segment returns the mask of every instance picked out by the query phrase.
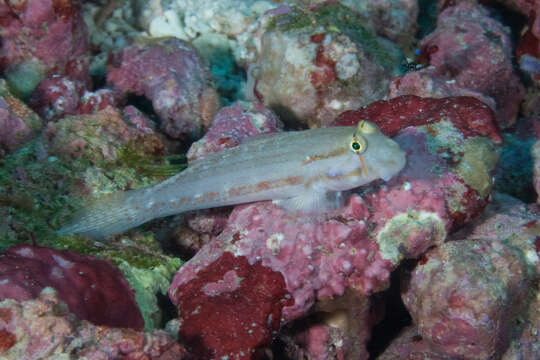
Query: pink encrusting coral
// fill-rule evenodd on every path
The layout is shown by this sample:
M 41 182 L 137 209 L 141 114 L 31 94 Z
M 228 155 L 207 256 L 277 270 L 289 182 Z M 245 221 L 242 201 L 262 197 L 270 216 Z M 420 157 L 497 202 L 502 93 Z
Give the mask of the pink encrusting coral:
M 45 119 L 51 121 L 56 121 L 70 115 L 85 114 L 92 114 L 104 109 L 109 106 L 117 108 L 121 95 L 110 89 L 100 89 L 93 92 L 87 91 L 85 85 L 79 81 L 75 81 L 65 77 L 51 77 L 40 82 L 31 95 L 29 101 L 30 106 L 36 111 Z
M 520 103 L 524 95 L 523 86 L 513 69 L 512 58 L 512 45 L 510 36 L 501 23 L 490 17 L 488 11 L 479 5 L 463 1 L 454 6 L 448 6 L 440 13 L 435 31 L 422 40 L 419 45 L 420 51 L 418 62 L 424 65 L 424 68 L 393 79 L 387 95 L 390 98 L 408 94 L 428 97 L 473 96 L 486 103 L 495 111 L 496 121 L 500 127 L 505 128 L 515 123 Z
M 252 269 L 262 266 L 267 274 L 278 274 L 283 277 L 286 294 L 290 294 L 293 302 L 275 304 L 281 314 L 281 322 L 286 323 L 305 315 L 316 302 L 342 295 L 347 289 L 362 295 L 369 295 L 388 287 L 390 273 L 404 258 L 416 258 L 431 246 L 440 244 L 445 240 L 448 230 L 477 214 L 485 205 L 491 189 L 491 172 L 498 156 L 493 143 L 488 137 L 475 134 L 465 138 L 454 123 L 459 121 L 446 117 L 430 119 L 399 131 L 395 139 L 407 153 L 407 165 L 398 177 L 385 183 L 376 183 L 361 190 L 362 196 L 354 194 L 337 214 L 326 217 L 291 213 L 270 202 L 261 202 L 238 206 L 234 209 L 223 232 L 201 249 L 198 254 L 179 270 L 170 288 L 170 297 L 179 307 L 182 324 L 179 333 L 189 332 L 194 323 L 191 313 L 204 308 L 207 302 L 226 301 L 220 292 L 207 293 L 205 297 L 187 302 L 196 293 L 200 293 L 207 283 L 203 275 L 227 259 L 227 266 L 221 266 L 218 275 L 214 271 L 213 276 L 224 281 L 228 273 L 246 261 Z M 233 355 L 239 358 L 250 358 L 244 346 L 238 348 L 223 335 L 209 332 L 216 320 L 206 322 L 204 317 L 198 317 L 196 325 L 206 350 L 217 356 Z M 227 316 L 228 332 L 245 333 L 243 317 Z M 404 127 L 411 125 L 411 114 L 397 110 L 394 115 L 395 119 L 401 119 Z M 260 319 L 262 310 L 269 317 L 270 309 L 253 306 L 245 310 Z M 478 106 L 479 116 L 487 125 L 494 118 L 487 117 L 484 106 Z M 386 107 L 396 109 L 399 98 L 386 103 Z M 473 123 L 478 119 L 472 110 L 466 120 Z M 221 313 L 235 313 L 229 306 L 222 306 Z M 260 337 L 256 345 L 263 345 L 269 338 Z M 444 109 L 444 102 L 440 102 L 440 110 Z M 452 105 L 459 107 L 459 100 Z
M 409 126 L 417 126 L 433 124 L 446 119 L 463 134 L 465 138 L 477 136 L 486 136 L 499 145 L 503 142 L 493 121 L 493 113 L 483 102 L 471 97 L 452 97 L 439 99 L 435 98 L 424 98 L 412 95 L 405 95 L 389 100 L 377 101 L 359 109 L 344 112 L 337 117 L 333 123 L 334 125 L 345 126 L 353 125 L 362 120 L 374 122 L 389 136 L 395 136 L 403 128 Z
M 17 82 L 27 82 L 29 85 L 27 90 L 31 91 L 33 85 L 44 79 L 53 75 L 63 75 L 71 79 L 79 81 L 88 86 L 90 82 L 89 68 L 90 54 L 87 37 L 87 29 L 80 12 L 80 6 L 78 2 L 70 0 L 55 1 L 51 0 L 33 1 L 1 1 L 0 6 L 1 41 L 0 48 L 0 73 L 4 72 L 8 77 L 15 75 Z
M 117 328 L 105 326 L 99 326 L 83 320 L 74 314 L 57 293 L 52 288 L 46 288 L 42 291 L 37 293 L 36 298 L 25 300 L 5 299 L 0 301 L 0 358 L 5 359 L 30 360 L 35 359 L 54 359 L 63 358 L 112 360 L 116 359 L 135 360 L 180 360 L 188 357 L 186 350 L 169 335 L 162 330 L 151 333 L 147 333 L 127 328 Z
M 182 322 L 179 338 L 189 344 L 192 351 L 200 358 L 219 358 L 229 355 L 233 358 L 251 358 L 255 349 L 266 341 L 279 327 L 281 319 L 281 310 L 283 306 L 290 305 L 293 301 L 287 292 L 282 274 L 259 263 L 250 264 L 245 256 L 236 257 L 230 253 L 226 253 L 200 272 L 197 277 L 175 292 L 175 299 L 180 309 Z
M 144 325 L 142 316 L 135 301 L 134 292 L 129 286 L 118 269 L 106 261 L 68 251 L 57 251 L 49 248 L 20 245 L 9 249 L 0 256 L 0 299 L 28 300 L 38 297 L 43 288 L 52 286 L 57 292 L 59 298 L 66 303 L 70 311 L 77 315 L 80 319 L 88 320 L 97 325 L 105 325 L 115 327 L 127 327 L 140 330 Z
M 145 44 L 135 44 L 127 47 L 115 53 L 110 57 L 107 69 L 107 81 L 118 91 L 125 94 L 143 95 L 151 101 L 155 112 L 160 120 L 163 131 L 173 138 L 189 135 L 195 137 L 199 136 L 203 130 L 208 127 L 218 107 L 218 100 L 216 92 L 212 89 L 209 71 L 192 46 L 181 40 L 173 38 L 167 38 L 152 41 Z

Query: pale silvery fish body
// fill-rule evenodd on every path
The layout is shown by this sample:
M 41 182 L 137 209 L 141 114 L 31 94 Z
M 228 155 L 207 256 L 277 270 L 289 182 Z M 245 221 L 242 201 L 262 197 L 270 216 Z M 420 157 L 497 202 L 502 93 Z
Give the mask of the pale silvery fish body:
M 150 187 L 122 192 L 100 199 L 96 203 L 75 216 L 75 220 L 57 232 L 63 234 L 80 233 L 95 237 L 104 237 L 120 233 L 153 219 L 192 210 L 217 207 L 266 200 L 279 200 L 284 207 L 309 212 L 320 212 L 329 208 L 328 199 L 342 191 L 352 189 L 380 178 L 387 180 L 399 172 L 405 165 L 405 154 L 396 142 L 382 134 L 374 124 L 362 121 L 357 127 L 336 127 L 258 135 L 233 148 L 211 154 L 191 164 L 187 169 L 164 181 Z

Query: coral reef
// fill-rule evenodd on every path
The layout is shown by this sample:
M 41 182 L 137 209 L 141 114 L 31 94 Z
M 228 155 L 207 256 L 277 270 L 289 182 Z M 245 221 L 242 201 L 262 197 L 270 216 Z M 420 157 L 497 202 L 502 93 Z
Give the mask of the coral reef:
M 40 114 L 45 120 L 57 120 L 65 116 L 79 113 L 78 109 L 81 96 L 85 89 L 84 85 L 79 82 L 71 80 L 66 77 L 59 76 L 46 79 L 40 82 L 31 95 L 29 102 L 34 110 Z
M 7 359 L 318 359 L 536 359 L 540 351 L 540 222 L 540 25 L 539 0 L 420 0 L 340 0 L 228 1 L 192 0 L 134 1 L 8 0 L 0 2 L 0 356 Z M 343 194 L 343 204 L 330 213 L 312 214 L 288 210 L 271 201 L 190 212 L 156 220 L 105 241 L 55 233 L 79 210 L 102 196 L 156 184 L 211 153 L 234 147 L 257 135 L 315 127 L 355 125 L 364 120 L 375 123 L 406 152 L 407 166 L 390 181 L 378 180 Z
M 502 0 L 505 4 L 521 13 L 527 17 L 527 25 L 521 30 L 516 49 L 516 60 L 521 64 L 520 68 L 524 71 L 528 71 L 538 87 L 540 84 L 540 10 L 539 12 L 540 3 L 536 0 L 531 1 L 521 0 Z M 527 66 L 523 66 L 525 61 L 529 62 L 531 65 Z
M 121 154 L 120 149 L 136 141 L 140 152 L 147 154 L 163 154 L 164 146 L 159 137 L 155 135 L 150 122 L 130 123 L 124 120 L 121 113 L 113 108 L 107 108 L 94 114 L 70 116 L 64 118 L 56 122 L 49 122 L 44 134 L 45 145 L 50 153 L 64 160 L 80 159 L 94 165 L 103 165 L 107 163 L 113 163 L 119 159 Z
M 314 314 L 290 324 L 282 330 L 278 338 L 283 347 L 282 352 L 295 359 L 305 358 L 321 360 L 325 359 L 338 358 L 362 359 L 370 357 L 366 349 L 366 344 L 370 337 L 371 329 L 377 319 L 372 302 L 368 297 L 358 296 L 351 292 L 347 292 L 337 299 L 331 299 L 319 302 L 316 307 Z M 279 352 L 275 355 L 279 356 Z
M 18 359 L 22 360 L 71 358 L 84 359 L 108 359 L 159 360 L 188 358 L 186 350 L 164 331 L 158 331 L 151 333 L 144 333 L 133 329 L 98 326 L 86 321 L 82 321 L 70 311 L 52 288 L 45 288 L 37 298 L 29 300 L 19 300 L 7 299 L 0 302 L 0 356 L 6 359 Z
M 43 119 L 50 121 L 56 121 L 69 115 L 88 114 L 93 114 L 110 106 L 116 108 L 120 100 L 121 95 L 109 89 L 100 89 L 94 92 L 89 92 L 81 82 L 71 80 L 66 77 L 59 76 L 46 79 L 39 83 L 35 90 L 31 94 L 29 101 L 30 106 L 41 115 Z
M 180 259 L 165 255 L 154 236 L 137 236 L 101 243 L 74 236 L 58 236 L 55 232 L 73 213 L 93 197 L 113 192 L 121 188 L 144 186 L 162 178 L 165 169 L 170 172 L 174 169 L 163 161 L 167 142 L 157 135 L 150 121 L 135 108 L 127 106 L 123 112 L 110 108 L 93 115 L 77 115 L 50 122 L 44 134 L 20 148 L 5 158 L 0 169 L 0 250 L 5 251 L 9 246 L 24 243 L 31 243 L 59 250 L 69 249 L 78 253 L 93 255 L 111 262 L 118 266 L 136 293 L 135 297 L 147 329 L 159 328 L 163 320 L 163 311 L 158 305 L 158 293 L 166 294 L 171 277 L 181 264 Z
M 507 195 L 495 194 L 495 198 L 482 215 L 451 236 L 451 241 L 426 253 L 410 276 L 403 277 L 403 298 L 413 317 L 415 325 L 403 331 L 380 358 L 385 359 L 400 359 L 417 354 L 436 359 L 460 358 L 475 359 L 497 358 L 503 359 L 524 358 L 534 358 L 540 346 L 537 340 L 533 340 L 540 329 L 537 291 L 540 263 L 538 259 L 538 216 L 536 210 L 527 207 L 521 202 Z

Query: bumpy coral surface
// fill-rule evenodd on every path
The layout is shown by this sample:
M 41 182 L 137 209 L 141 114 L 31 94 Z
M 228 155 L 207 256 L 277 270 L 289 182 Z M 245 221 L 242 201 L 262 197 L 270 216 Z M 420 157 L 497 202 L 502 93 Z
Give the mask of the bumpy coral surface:
M 36 298 L 44 287 L 53 287 L 72 312 L 82 319 L 90 321 L 97 325 L 106 325 L 116 327 L 128 327 L 141 330 L 144 324 L 142 317 L 134 298 L 134 293 L 118 270 L 106 261 L 68 251 L 58 251 L 48 248 L 23 245 L 9 249 L 0 256 L 0 299 L 26 300 Z
M 250 65 L 248 72 L 248 96 L 254 96 L 279 113 L 284 121 L 300 121 L 313 127 L 328 125 L 340 112 L 358 107 L 379 99 L 384 95 L 391 77 L 396 74 L 401 56 L 396 46 L 388 40 L 379 37 L 364 25 L 363 17 L 338 3 L 325 3 L 309 9 L 299 9 L 284 6 L 266 14 L 267 18 L 262 21 L 261 35 L 256 40 L 258 52 L 256 62 Z
M 124 93 L 130 93 L 147 97 L 152 103 L 154 109 L 160 120 L 162 129 L 170 136 L 176 138 L 187 135 L 195 137 L 199 136 L 204 128 L 208 127 L 218 107 L 218 100 L 217 95 L 211 86 L 208 70 L 195 51 L 189 44 L 179 39 L 169 38 L 155 40 L 145 44 L 135 44 L 127 47 L 113 55 L 108 64 L 107 81 L 117 90 Z
M 462 357 L 473 359 L 500 358 L 504 353 L 506 358 L 529 358 L 539 347 L 538 342 L 530 339 L 539 331 L 538 312 L 535 308 L 538 300 L 538 283 L 540 264 L 537 245 L 538 233 L 538 216 L 519 201 L 506 195 L 497 194 L 494 201 L 480 217 L 452 236 L 452 241 L 429 252 L 422 258 L 404 287 L 403 299 L 418 327 L 418 341 L 422 340 L 427 346 L 426 351 L 435 352 L 444 357 Z M 419 345 L 413 341 L 408 347 L 409 351 Z
M 69 0 L 63 1 L 54 1 L 50 0 L 36 1 L 3 1 L 0 5 L 1 38 L 0 51 L 0 70 L 22 95 L 28 95 L 41 80 L 54 74 L 67 76 L 72 79 L 81 81 L 88 85 L 90 81 L 88 69 L 90 57 L 86 26 L 81 16 L 78 2 Z
M 524 94 L 523 87 L 513 69 L 512 58 L 512 45 L 509 34 L 499 22 L 490 17 L 488 11 L 480 6 L 469 2 L 460 2 L 456 5 L 446 7 L 439 15 L 436 30 L 421 41 L 419 45 L 421 51 L 418 61 L 428 67 L 394 79 L 390 87 L 388 97 L 410 94 L 426 97 L 473 96 L 490 105 L 495 112 L 498 125 L 504 128 L 512 125 L 516 120 L 519 104 Z
M 6 82 L 0 79 L 0 158 L 17 149 L 22 144 L 34 138 L 38 133 L 42 126 L 42 120 L 25 104 L 22 101 L 15 97 L 8 91 Z
M 205 281 L 201 274 L 206 274 L 208 268 L 216 269 L 225 258 L 230 265 L 213 274 L 224 282 L 228 272 L 245 258 L 252 266 L 259 263 L 273 273 L 283 276 L 286 290 L 295 302 L 282 309 L 282 322 L 288 322 L 306 314 L 315 302 L 343 294 L 346 288 L 365 296 L 388 287 L 389 274 L 403 259 L 419 257 L 429 246 L 443 243 L 449 230 L 483 209 L 490 192 L 491 182 L 490 172 L 494 167 L 497 156 L 492 141 L 477 133 L 466 138 L 448 117 L 429 120 L 426 125 L 405 128 L 394 138 L 407 153 L 407 166 L 397 178 L 384 184 L 374 184 L 361 191 L 363 196 L 353 195 L 343 209 L 333 216 L 319 218 L 306 214 L 291 214 L 271 202 L 261 202 L 235 207 L 223 232 L 201 249 L 198 254 L 181 268 L 171 285 L 170 296 L 179 307 L 181 319 L 210 302 L 227 302 L 219 292 L 212 293 L 187 307 L 184 299 L 192 299 L 194 292 L 191 283 L 202 287 Z M 222 334 L 212 334 L 218 339 L 206 340 L 207 351 L 240 355 L 245 347 L 231 347 Z M 228 332 L 245 331 L 242 321 L 228 318 Z M 200 317 L 198 326 L 205 335 L 213 325 Z M 410 125 L 410 114 L 397 112 L 394 117 L 403 119 L 403 126 Z M 494 118 L 483 119 L 488 130 L 494 129 L 488 122 Z M 476 118 L 472 111 L 466 121 L 474 122 Z M 485 116 L 485 107 L 479 107 L 479 117 Z M 389 108 L 400 101 L 396 100 L 385 104 Z M 223 306 L 222 313 L 232 311 Z M 270 310 L 263 307 L 267 316 Z M 269 339 L 259 339 L 261 344 Z
M 149 360 L 183 359 L 186 354 L 186 350 L 164 331 L 157 331 L 153 333 L 144 333 L 132 329 L 97 326 L 86 321 L 82 321 L 75 316 L 51 288 L 45 288 L 36 299 L 18 301 L 11 299 L 0 301 L 0 356 L 4 359 L 30 360 L 35 359 L 55 359 L 64 358 L 113 360 L 114 359 Z
M 487 359 L 501 353 L 510 343 L 513 328 L 516 323 L 516 316 L 525 303 L 528 284 L 526 280 L 527 266 L 519 251 L 510 247 L 499 241 L 474 240 L 449 242 L 426 254 L 414 271 L 403 295 L 403 300 L 415 322 L 419 327 L 422 337 L 436 350 L 449 356 L 464 357 L 471 359 Z

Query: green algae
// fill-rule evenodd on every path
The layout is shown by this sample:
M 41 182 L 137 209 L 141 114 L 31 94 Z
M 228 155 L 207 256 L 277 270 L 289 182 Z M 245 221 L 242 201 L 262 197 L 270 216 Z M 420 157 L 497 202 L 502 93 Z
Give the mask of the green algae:
M 0 251 L 4 251 L 7 247 L 21 243 L 36 243 L 50 242 L 54 237 L 55 224 L 54 214 L 61 213 L 68 199 L 63 190 L 68 189 L 75 180 L 71 175 L 71 170 L 55 158 L 46 156 L 40 140 L 34 140 L 2 159 L 0 165 L 0 227 Z
M 17 244 L 26 243 L 49 247 L 60 250 L 70 250 L 103 258 L 118 264 L 122 261 L 141 268 L 148 268 L 161 264 L 161 251 L 156 239 L 136 236 L 131 243 L 120 243 L 116 242 L 99 243 L 81 236 L 60 236 L 55 233 L 77 210 L 85 206 L 90 199 L 129 185 L 134 188 L 151 185 L 159 179 L 139 175 L 135 170 L 128 167 L 119 167 L 108 170 L 96 168 L 85 168 L 84 162 L 77 161 L 65 162 L 53 156 L 48 156 L 41 140 L 37 138 L 0 160 L 0 251 Z M 88 194 L 88 187 L 95 193 Z
M 162 263 L 151 268 L 145 269 L 138 268 L 131 266 L 126 262 L 119 263 L 118 267 L 130 285 L 135 291 L 135 298 L 141 311 L 145 324 L 145 329 L 150 331 L 162 327 L 163 319 L 163 314 L 158 304 L 158 300 L 156 294 L 167 296 L 168 289 L 172 278 L 178 269 L 182 266 L 183 262 L 177 258 L 167 258 L 162 261 Z
M 35 61 L 28 60 L 10 66 L 3 72 L 11 93 L 20 98 L 26 100 L 30 97 L 30 95 L 37 86 L 46 76 L 44 66 Z
M 333 4 L 326 4 L 322 6 L 316 6 L 312 8 L 294 7 L 292 11 L 288 13 L 276 16 L 270 20 L 267 26 L 267 30 L 272 31 L 276 30 L 283 31 L 311 30 L 315 31 L 322 27 L 326 32 L 333 33 L 341 33 L 349 37 L 352 41 L 360 46 L 369 54 L 374 58 L 376 63 L 388 70 L 398 72 L 401 61 L 405 58 L 397 48 L 392 47 L 389 41 L 386 42 L 364 26 L 365 22 L 361 15 L 355 12 L 346 6 L 339 3 Z
M 110 261 L 120 268 L 129 284 L 136 292 L 136 298 L 144 319 L 146 329 L 151 330 L 160 327 L 162 314 L 158 304 L 158 296 L 165 296 L 172 277 L 182 264 L 181 259 L 166 254 L 152 233 L 135 233 L 114 238 L 105 243 L 77 235 L 59 236 L 55 232 L 72 213 L 86 204 L 92 195 L 80 193 L 81 181 L 99 194 L 126 186 L 123 182 L 128 180 L 133 187 L 145 186 L 155 182 L 156 178 L 142 176 L 134 169 L 125 166 L 107 170 L 92 167 L 86 168 L 85 160 L 66 162 L 53 156 L 48 156 L 40 138 L 23 146 L 13 153 L 0 160 L 0 252 L 14 245 L 25 243 L 48 247 L 59 250 L 68 250 Z
M 381 229 L 377 235 L 377 241 L 382 258 L 392 261 L 395 265 L 408 256 L 409 250 L 418 251 L 413 248 L 417 245 L 411 242 L 415 237 L 422 236 L 429 238 L 429 244 L 432 245 L 442 244 L 447 236 L 443 220 L 435 213 L 422 211 L 408 210 L 410 211 L 398 214 L 386 222 L 385 226 Z
M 495 167 L 499 157 L 499 153 L 495 145 L 490 139 L 482 137 L 475 137 L 467 140 L 464 145 L 464 151 L 463 156 L 456 169 L 458 173 L 463 179 L 465 183 L 475 190 L 483 197 L 487 196 L 491 191 L 493 184 L 493 180 L 490 173 Z
M 117 163 L 133 169 L 138 173 L 145 176 L 162 177 L 168 177 L 176 174 L 187 167 L 185 154 L 179 154 L 167 156 L 149 155 L 140 147 L 136 141 L 131 141 L 119 148 Z
M 449 121 L 444 119 L 436 123 L 423 127 L 426 133 L 426 144 L 429 152 L 432 154 L 442 158 L 449 164 L 466 184 L 478 192 L 481 197 L 485 197 L 491 192 L 493 185 L 493 180 L 492 173 L 496 166 L 499 158 L 499 149 L 489 138 L 480 136 L 464 139 L 462 133 Z M 437 166 L 431 170 L 432 172 L 439 175 L 445 172 Z M 463 192 L 463 189 L 453 189 L 457 192 Z

